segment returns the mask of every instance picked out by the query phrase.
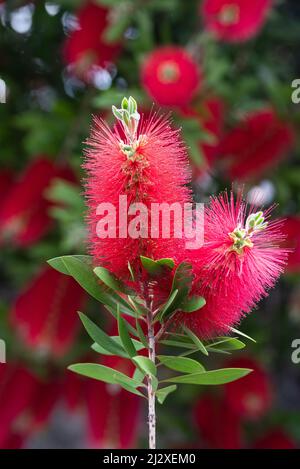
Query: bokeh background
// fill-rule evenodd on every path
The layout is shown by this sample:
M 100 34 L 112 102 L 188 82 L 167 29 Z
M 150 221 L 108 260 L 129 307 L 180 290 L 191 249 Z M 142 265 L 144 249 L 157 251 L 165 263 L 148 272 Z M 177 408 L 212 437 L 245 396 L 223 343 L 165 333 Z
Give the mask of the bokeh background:
M 300 76 L 300 3 L 295 0 L 116 0 L 4 1 L 0 2 L 0 69 L 1 89 L 6 88 L 6 103 L 0 104 L 0 279 L 0 338 L 6 341 L 6 364 L 0 364 L 0 448 L 146 447 L 145 408 L 138 398 L 120 389 L 80 377 L 66 370 L 67 365 L 81 359 L 98 360 L 90 350 L 88 338 L 80 326 L 76 311 L 82 309 L 110 332 L 113 327 L 107 315 L 72 280 L 47 267 L 46 260 L 59 255 L 85 252 L 84 202 L 82 196 L 82 151 L 93 113 L 111 121 L 111 104 L 119 105 L 122 96 L 135 96 L 143 113 L 149 113 L 153 105 L 171 113 L 174 125 L 180 126 L 189 152 L 195 200 L 205 202 L 209 196 L 237 182 L 244 185 L 250 203 L 259 194 L 259 202 L 266 205 L 276 203 L 275 215 L 286 218 L 287 245 L 294 247 L 286 273 L 270 296 L 241 325 L 241 330 L 255 338 L 257 343 L 249 342 L 245 350 L 207 360 L 207 365 L 249 366 L 256 371 L 238 382 L 216 388 L 183 386 L 158 409 L 159 446 L 174 448 L 292 448 L 300 446 L 300 365 L 292 361 L 292 342 L 300 337 L 300 150 L 298 134 L 300 118 L 297 89 L 291 83 Z M 114 359 L 109 359 L 112 366 L 123 367 Z

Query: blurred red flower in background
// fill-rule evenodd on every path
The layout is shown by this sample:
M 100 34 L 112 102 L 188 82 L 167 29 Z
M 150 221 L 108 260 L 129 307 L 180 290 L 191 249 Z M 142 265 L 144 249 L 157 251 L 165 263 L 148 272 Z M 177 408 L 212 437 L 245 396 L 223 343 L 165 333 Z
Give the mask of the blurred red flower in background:
M 286 236 L 286 240 L 284 241 L 283 245 L 291 249 L 291 252 L 289 253 L 287 269 L 288 272 L 299 272 L 300 268 L 300 216 L 289 216 L 284 220 L 284 224 L 283 231 Z
M 206 131 L 214 141 L 212 143 L 199 141 L 200 154 L 204 156 L 203 165 L 199 168 L 197 168 L 200 173 L 212 167 L 219 153 L 219 146 L 223 133 L 224 111 L 224 104 L 222 100 L 218 98 L 213 97 L 206 100 L 198 106 L 185 108 L 182 108 L 180 112 L 184 117 L 195 118 L 199 123 L 200 129 Z
M 251 358 L 245 357 L 227 359 L 225 366 L 231 368 L 248 368 L 254 370 L 254 371 L 243 378 L 234 382 L 226 384 L 224 387 L 225 397 L 225 402 L 232 412 L 243 419 L 256 420 L 260 418 L 270 409 L 272 402 L 272 394 L 268 376 L 257 361 Z
M 7 192 L 10 188 L 13 182 L 13 174 L 11 171 L 7 170 L 1 170 L 0 175 L 0 191 L 1 201 L 5 197 Z
M 34 348 L 36 352 L 47 353 L 53 356 L 60 356 L 67 352 L 73 343 L 79 326 L 79 319 L 77 315 L 77 310 L 81 308 L 85 295 L 84 290 L 70 277 L 62 274 L 49 267 L 47 267 L 33 279 L 30 284 L 17 298 L 12 308 L 10 319 L 14 328 L 29 347 Z
M 271 428 L 266 434 L 262 436 L 254 442 L 252 447 L 255 449 L 296 449 L 296 444 L 288 434 L 283 429 L 279 428 Z
M 201 12 L 205 26 L 208 30 L 213 32 L 218 39 L 230 42 L 240 42 L 251 38 L 258 32 L 265 22 L 267 15 L 272 6 L 272 0 L 204 0 L 201 5 Z
M 219 153 L 225 164 L 225 169 L 230 179 L 245 179 L 253 177 L 258 177 L 267 169 L 275 164 L 288 153 L 294 142 L 294 133 L 291 127 L 277 116 L 273 110 L 267 109 L 251 113 L 225 136 L 220 145 Z
M 210 394 L 202 395 L 194 407 L 194 419 L 201 435 L 204 441 L 204 446 L 209 448 L 230 449 L 238 449 L 242 447 L 242 434 L 240 420 L 237 415 L 233 414 L 227 406 L 223 399 L 218 396 L 214 396 Z
M 52 204 L 45 196 L 45 192 L 55 178 L 61 178 L 70 181 L 74 181 L 74 176 L 71 170 L 67 167 L 56 167 L 54 163 L 43 157 L 38 157 L 28 166 L 18 179 L 10 184 L 4 198 L 0 208 L 0 225 L 1 229 L 0 242 L 8 241 L 22 247 L 27 247 L 36 242 L 47 233 L 51 226 L 52 220 L 48 213 L 49 208 Z
M 68 409 L 73 412 L 80 406 L 86 413 L 88 432 L 87 436 L 89 445 L 93 447 L 102 448 L 108 447 L 113 448 L 133 448 L 136 442 L 140 409 L 140 401 L 139 397 L 127 392 L 118 385 L 111 385 L 103 382 L 85 378 L 75 374 L 68 372 L 66 378 L 64 389 L 65 399 Z M 105 357 L 101 364 L 111 367 L 132 377 L 134 370 L 134 366 L 128 361 L 118 357 Z
M 142 84 L 149 94 L 158 104 L 168 106 L 185 106 L 190 102 L 201 83 L 201 75 L 197 65 L 187 51 L 180 47 L 172 46 L 166 46 L 157 49 L 151 52 L 146 59 L 141 70 L 141 78 Z
M 77 13 L 78 21 L 78 29 L 74 30 L 66 40 L 63 51 L 66 62 L 74 65 L 75 72 L 82 78 L 88 79 L 88 73 L 93 66 L 105 67 L 107 62 L 114 60 L 120 50 L 120 44 L 113 43 L 109 43 L 105 40 L 104 33 L 109 24 L 109 10 L 99 5 L 92 2 L 88 2 L 80 8 Z

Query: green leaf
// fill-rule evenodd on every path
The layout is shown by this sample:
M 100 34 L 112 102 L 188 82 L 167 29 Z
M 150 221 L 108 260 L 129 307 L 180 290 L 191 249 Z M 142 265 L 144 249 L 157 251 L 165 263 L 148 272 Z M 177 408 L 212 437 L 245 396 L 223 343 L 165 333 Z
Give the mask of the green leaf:
M 130 304 L 131 304 L 135 312 L 142 316 L 148 315 L 147 314 L 147 309 L 139 302 L 135 299 L 130 296 L 128 296 L 128 300 Z
M 140 256 L 141 261 L 142 265 L 149 274 L 154 276 L 159 275 L 163 272 L 163 267 L 159 265 L 156 261 L 150 258 L 144 256 Z
M 128 354 L 127 353 L 123 348 L 122 342 L 120 337 L 118 336 L 109 336 L 123 351 L 122 357 L 129 358 Z M 96 352 L 105 355 L 114 355 L 106 350 L 100 345 L 96 343 L 95 343 L 90 347 Z M 138 352 L 145 348 L 143 344 L 135 339 L 131 339 L 137 353 Z
M 135 278 L 133 270 L 129 261 L 128 262 L 128 270 L 129 270 L 132 281 L 135 281 Z
M 121 384 L 121 382 L 131 387 L 137 387 L 140 383 L 136 382 L 131 378 L 124 374 L 116 370 L 106 366 L 98 364 L 92 363 L 80 363 L 69 366 L 68 369 L 72 371 L 81 375 L 101 381 L 111 384 Z
M 125 382 L 122 376 L 121 378 L 119 375 L 115 377 L 116 383 L 120 385 L 122 387 L 127 391 L 137 395 L 141 397 L 145 397 L 141 392 L 136 389 L 140 384 L 141 383 L 135 383 L 133 379 L 132 385 L 131 383 L 130 385 L 128 382 L 127 376 Z
M 148 349 L 148 342 L 146 337 L 139 322 L 138 318 L 136 318 L 136 328 L 138 335 L 138 336 L 140 340 L 146 349 L 147 347 Z
M 153 276 L 157 276 L 163 273 L 166 268 L 169 269 L 173 269 L 175 264 L 173 259 L 169 258 L 163 258 L 156 260 L 143 256 L 140 256 L 141 262 L 143 266 L 148 273 Z
M 133 375 L 133 379 L 138 382 L 142 384 L 143 381 L 146 375 L 146 373 L 139 368 L 136 368 Z
M 149 374 L 153 376 L 156 376 L 156 372 L 157 372 L 155 364 L 147 357 L 141 356 L 137 356 L 133 357 L 133 360 L 140 368 L 142 370 L 147 374 Z
M 184 331 L 185 331 L 188 336 L 196 346 L 203 354 L 207 356 L 208 354 L 208 353 L 205 347 L 199 338 L 189 329 L 185 326 L 183 326 Z
M 173 370 L 185 373 L 191 373 L 204 372 L 205 370 L 202 364 L 198 362 L 195 360 L 188 358 L 184 357 L 166 356 L 159 355 L 161 356 L 158 356 L 159 361 L 168 368 L 172 369 Z
M 202 308 L 206 304 L 206 300 L 201 296 L 191 296 L 193 297 L 188 298 L 181 304 L 180 309 L 184 312 L 188 313 L 196 311 Z
M 70 275 L 70 274 L 64 262 L 63 263 L 63 258 L 68 257 L 73 257 L 87 264 L 91 264 L 92 260 L 91 256 L 83 255 L 75 255 L 73 256 L 64 256 L 53 258 L 47 261 L 48 264 L 53 268 L 61 273 L 65 274 L 66 275 Z
M 171 270 L 174 268 L 175 264 L 174 260 L 171 258 L 161 258 L 156 261 L 156 263 L 162 266 L 167 267 Z
M 173 291 L 165 304 L 162 309 L 158 316 L 160 321 L 161 320 L 162 320 L 164 316 L 173 311 L 175 310 L 174 305 L 176 304 L 175 302 L 179 292 L 177 288 L 176 290 Z
M 105 350 L 107 350 L 110 354 L 120 356 L 126 356 L 122 347 L 115 342 L 112 338 L 103 331 L 92 321 L 84 314 L 80 312 L 78 312 L 80 318 L 86 330 L 91 338 Z
M 53 264 L 54 261 L 55 268 L 59 267 L 60 271 L 71 276 L 94 298 L 102 303 L 115 309 L 117 304 L 120 304 L 121 311 L 133 316 L 133 312 L 126 301 L 121 296 L 116 294 L 114 291 L 100 285 L 92 270 L 91 257 L 89 256 L 74 256 L 70 255 L 52 259 L 48 262 Z
M 255 344 L 256 342 L 256 340 L 255 339 L 240 331 L 232 327 L 228 328 L 235 334 L 237 334 L 254 342 Z
M 223 368 L 225 369 L 220 369 L 201 373 L 197 373 L 179 376 L 167 379 L 165 382 L 183 383 L 187 384 L 206 385 L 219 385 L 228 383 L 244 377 L 254 370 L 249 369 L 237 368 Z
M 117 316 L 118 324 L 118 329 L 121 340 L 124 348 L 130 357 L 132 357 L 136 356 L 136 351 L 131 339 L 127 328 L 126 323 L 122 317 L 118 309 L 118 318 Z
M 170 340 L 168 339 L 162 339 L 164 340 L 160 340 L 159 343 L 168 346 L 177 347 L 182 348 L 191 349 L 196 351 L 197 349 L 195 345 L 195 344 L 185 342 L 181 341 Z
M 193 277 L 192 271 L 192 267 L 189 263 L 183 262 L 177 268 L 174 275 L 171 291 L 173 292 L 178 289 L 178 293 L 175 304 L 173 306 L 175 309 L 181 307 L 181 305 L 188 295 L 192 285 Z
M 226 337 L 224 338 L 218 338 L 221 339 L 217 341 L 209 344 L 207 348 L 211 350 L 216 349 L 225 350 L 223 351 L 234 350 L 239 350 L 244 348 L 245 344 L 241 341 L 239 339 Z
M 121 292 L 127 294 L 134 294 L 135 292 L 131 289 L 124 285 L 122 281 L 120 280 L 113 274 L 107 269 L 103 267 L 96 267 L 95 269 L 94 267 L 94 272 L 99 279 L 107 286 L 113 290 L 119 292 Z
M 164 388 L 160 389 L 156 391 L 156 395 L 157 399 L 160 404 L 163 404 L 166 398 L 170 393 L 174 392 L 177 388 L 177 386 L 175 385 L 171 385 Z

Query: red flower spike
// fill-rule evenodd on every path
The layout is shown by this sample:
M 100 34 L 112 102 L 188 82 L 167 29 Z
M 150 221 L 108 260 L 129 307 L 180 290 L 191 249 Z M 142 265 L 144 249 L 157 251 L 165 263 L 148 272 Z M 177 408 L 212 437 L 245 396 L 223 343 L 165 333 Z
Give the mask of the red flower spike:
M 174 238 L 174 225 L 170 230 L 170 238 L 163 238 L 161 226 L 154 228 L 158 230 L 157 239 L 150 239 L 151 227 L 151 220 L 149 220 L 147 236 L 135 239 L 128 235 L 127 228 L 134 216 L 129 215 L 124 238 L 120 237 L 119 222 L 119 216 L 124 214 L 132 203 L 141 202 L 145 205 L 150 213 L 152 203 L 179 203 L 183 209 L 183 203 L 191 202 L 190 191 L 186 186 L 190 176 L 187 163 L 187 155 L 180 138 L 178 130 L 171 129 L 169 122 L 163 117 L 153 114 L 147 119 L 141 119 L 134 136 L 134 146 L 133 155 L 126 154 L 131 144 L 129 137 L 116 128 L 112 131 L 101 121 L 96 118 L 91 136 L 87 143 L 89 147 L 86 152 L 85 168 L 88 174 L 86 186 L 86 192 L 89 214 L 90 249 L 96 265 L 103 265 L 120 277 L 129 277 L 128 260 L 133 268 L 140 265 L 139 258 L 141 254 L 150 258 L 171 257 L 176 260 L 184 248 L 184 239 Z M 115 236 L 100 239 L 97 234 L 97 225 L 101 218 L 96 214 L 98 206 L 103 203 L 115 206 L 117 223 Z M 127 205 L 123 208 L 119 206 L 120 196 L 127 196 Z M 165 256 L 158 256 L 163 251 Z

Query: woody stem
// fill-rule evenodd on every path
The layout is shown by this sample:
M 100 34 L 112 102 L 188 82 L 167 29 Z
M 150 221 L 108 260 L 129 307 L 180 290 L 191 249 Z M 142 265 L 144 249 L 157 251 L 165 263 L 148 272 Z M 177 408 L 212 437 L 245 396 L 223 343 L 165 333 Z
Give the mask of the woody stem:
M 155 391 L 153 385 L 153 380 L 150 374 L 147 377 L 148 404 L 148 415 L 149 437 L 149 449 L 156 449 L 156 422 L 155 399 Z M 147 320 L 148 330 L 148 356 L 151 361 L 155 364 L 155 340 L 153 322 L 153 318 L 152 309 L 151 306 L 148 310 Z

